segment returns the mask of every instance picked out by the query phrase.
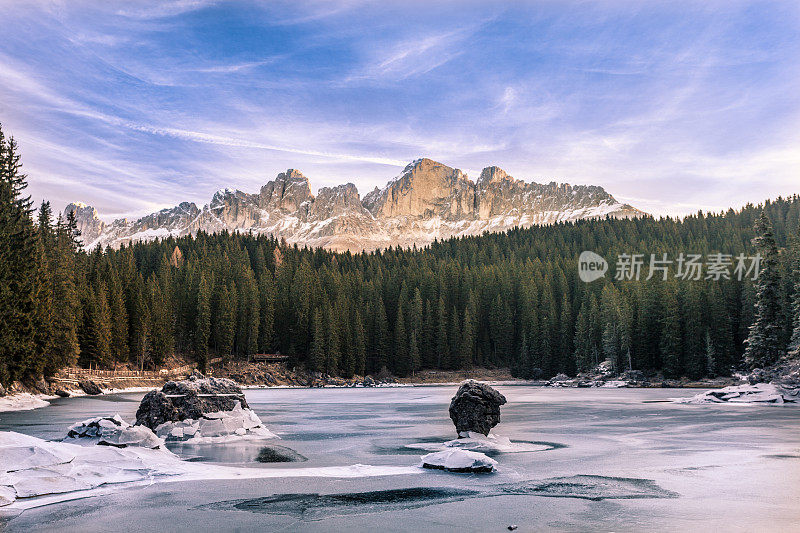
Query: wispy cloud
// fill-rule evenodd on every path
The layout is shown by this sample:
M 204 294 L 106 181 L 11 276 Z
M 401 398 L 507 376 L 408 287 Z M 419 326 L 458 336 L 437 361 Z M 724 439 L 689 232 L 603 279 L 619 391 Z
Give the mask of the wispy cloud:
M 427 156 L 473 172 L 491 163 L 502 166 L 518 179 L 601 184 L 617 197 L 659 214 L 686 214 L 700 207 L 718 209 L 798 191 L 800 136 L 800 5 L 793 1 L 636 4 L 572 1 L 549 3 L 431 5 L 351 1 L 284 3 L 189 1 L 118 3 L 55 3 L 42 0 L 4 5 L 4 34 L 0 44 L 0 122 L 20 139 L 33 193 L 62 205 L 78 198 L 116 214 L 165 207 L 186 199 L 202 203 L 221 185 L 253 190 L 286 167 L 301 168 L 315 187 L 353 181 L 363 192 L 383 183 L 411 158 Z

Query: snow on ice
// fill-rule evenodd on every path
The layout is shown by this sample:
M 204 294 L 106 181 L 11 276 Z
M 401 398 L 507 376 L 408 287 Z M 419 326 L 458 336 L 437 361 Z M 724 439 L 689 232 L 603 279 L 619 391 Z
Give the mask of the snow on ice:
M 491 433 L 487 436 L 476 432 L 471 432 L 462 432 L 465 436 L 461 438 L 448 441 L 442 443 L 430 442 L 407 444 L 406 448 L 419 449 L 429 451 L 442 451 L 453 448 L 483 453 L 515 453 L 541 451 L 551 449 L 551 446 L 527 442 L 512 442 L 509 438 Z
M 132 446 L 121 448 L 110 446 L 82 446 L 65 442 L 51 442 L 14 432 L 0 432 L 0 514 L 15 513 L 20 510 L 95 494 L 99 491 L 107 492 L 127 485 L 168 481 L 186 481 L 212 479 L 245 479 L 295 477 L 324 477 L 347 478 L 393 475 L 419 474 L 419 467 L 355 465 L 301 468 L 240 468 L 184 461 L 167 450 Z
M 24 410 L 30 410 L 48 406 L 49 402 L 44 399 L 45 397 L 41 395 L 35 395 L 28 393 L 19 393 L 1 397 L 0 398 L 0 412 Z
M 68 434 L 64 441 L 85 445 L 91 445 L 98 444 L 123 448 L 129 446 L 137 446 L 156 449 L 163 447 L 166 442 L 145 426 L 134 426 L 124 421 L 117 413 L 112 417 L 101 417 L 91 418 L 75 424 L 69 428 Z
M 758 383 L 760 384 L 731 386 L 704 392 L 688 398 L 678 398 L 672 399 L 678 403 L 698 404 L 717 403 L 748 404 L 759 404 L 768 403 L 773 404 L 796 403 L 800 400 L 800 389 L 791 390 L 774 384 Z
M 484 454 L 467 450 L 459 449 L 452 449 L 448 450 L 431 453 L 421 457 L 423 468 L 439 469 L 454 472 L 464 472 L 477 473 L 490 472 L 494 470 L 498 463 L 494 460 Z
M 249 409 L 242 408 L 238 401 L 233 410 L 207 413 L 200 419 L 187 419 L 175 422 L 165 422 L 155 427 L 155 432 L 158 437 L 168 441 L 185 441 L 191 443 L 216 443 L 226 441 L 244 439 L 260 439 L 279 438 L 266 428 L 256 413 Z

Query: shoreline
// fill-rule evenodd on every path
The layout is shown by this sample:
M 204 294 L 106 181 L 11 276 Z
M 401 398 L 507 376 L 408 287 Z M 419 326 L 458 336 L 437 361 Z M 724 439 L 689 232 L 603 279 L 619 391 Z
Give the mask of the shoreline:
M 619 386 L 605 386 L 597 382 L 590 386 L 579 386 L 571 382 L 566 382 L 553 385 L 549 381 L 539 380 L 485 380 L 478 377 L 470 377 L 457 381 L 445 381 L 435 382 L 429 381 L 377 383 L 371 386 L 367 386 L 360 384 L 328 384 L 323 386 L 295 385 L 240 384 L 242 390 L 290 389 L 372 389 L 395 388 L 417 388 L 450 386 L 457 387 L 467 379 L 474 379 L 485 383 L 491 386 L 526 386 L 540 388 L 608 389 L 633 388 L 680 389 L 719 389 L 725 385 L 695 382 L 681 386 L 647 385 L 627 384 Z M 0 414 L 7 412 L 26 411 L 48 407 L 51 401 L 61 398 L 61 396 L 27 392 L 17 392 L 0 397 Z M 161 385 L 155 386 L 135 386 L 115 388 L 103 388 L 102 394 L 96 395 L 90 395 L 80 389 L 67 391 L 70 395 L 64 399 L 76 397 L 101 396 L 142 392 L 143 393 L 160 389 Z

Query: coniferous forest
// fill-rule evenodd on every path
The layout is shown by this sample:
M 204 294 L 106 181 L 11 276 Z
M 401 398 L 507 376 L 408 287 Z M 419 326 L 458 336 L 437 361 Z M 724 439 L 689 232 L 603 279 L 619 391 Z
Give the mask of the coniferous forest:
M 82 250 L 74 219 L 54 214 L 46 201 L 35 209 L 28 197 L 17 144 L 0 133 L 0 383 L 33 379 L 72 365 L 108 368 L 123 362 L 142 369 L 156 368 L 174 354 L 192 357 L 202 369 L 212 356 L 245 359 L 256 352 L 289 354 L 291 363 L 333 375 L 349 376 L 386 370 L 401 376 L 425 368 L 509 367 L 517 377 L 536 378 L 584 371 L 607 359 L 619 370 L 661 371 L 666 377 L 725 375 L 738 368 L 769 365 L 800 344 L 800 195 L 717 214 L 698 214 L 679 219 L 587 220 L 437 242 L 425 250 L 391 249 L 380 252 L 352 254 L 289 246 L 270 237 L 236 233 L 201 234 L 102 250 Z M 659 275 L 646 279 L 649 256 L 677 258 L 681 253 L 761 256 L 759 279 L 733 276 L 697 280 Z M 620 254 L 644 254 L 645 264 L 640 280 L 616 280 L 611 274 L 587 284 L 578 277 L 578 257 L 583 250 L 595 251 L 613 265 Z

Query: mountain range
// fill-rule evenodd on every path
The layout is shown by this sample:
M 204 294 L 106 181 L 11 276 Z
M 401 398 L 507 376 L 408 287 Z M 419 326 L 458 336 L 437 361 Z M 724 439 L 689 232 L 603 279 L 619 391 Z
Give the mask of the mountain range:
M 217 191 L 209 203 L 200 208 L 195 203 L 185 202 L 135 220 L 121 219 L 106 224 L 94 208 L 81 203 L 70 203 L 65 211 L 74 213 L 85 247 L 108 246 L 116 248 L 124 243 L 205 232 L 239 231 L 269 234 L 292 243 L 341 251 L 373 250 L 393 246 L 424 246 L 436 239 L 503 231 L 511 228 L 609 216 L 616 218 L 640 216 L 644 213 L 627 204 L 620 203 L 600 186 L 574 186 L 552 182 L 547 184 L 531 183 L 514 178 L 496 166 L 484 168 L 474 183 L 463 171 L 423 157 L 408 164 L 400 175 L 361 198 L 353 183 L 321 188 L 315 197 L 311 192 L 308 179 L 297 170 L 290 169 L 268 182 L 255 195 L 227 188 Z

